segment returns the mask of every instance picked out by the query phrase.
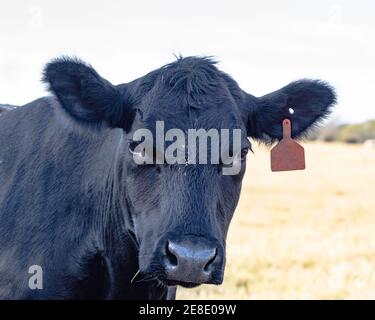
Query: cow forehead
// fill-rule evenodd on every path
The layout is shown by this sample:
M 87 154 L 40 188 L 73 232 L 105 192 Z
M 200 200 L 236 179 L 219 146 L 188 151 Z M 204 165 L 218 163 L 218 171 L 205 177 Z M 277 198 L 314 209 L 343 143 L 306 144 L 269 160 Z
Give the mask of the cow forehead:
M 236 113 L 237 112 L 225 110 L 218 108 L 219 109 L 195 110 L 185 110 L 178 112 L 166 112 L 165 110 L 162 112 L 155 112 L 146 114 L 138 113 L 137 115 L 138 123 L 137 127 L 142 127 L 154 131 L 158 122 L 162 122 L 165 130 L 174 129 L 180 129 L 186 132 L 190 129 L 218 129 L 216 130 L 225 129 L 244 129 L 244 125 L 241 116 Z
M 139 112 L 139 120 L 144 126 L 153 128 L 155 125 L 156 121 L 164 121 L 168 127 L 181 129 L 200 128 L 210 129 L 211 128 L 222 129 L 241 128 L 243 125 L 242 118 L 238 107 L 230 89 L 224 73 L 223 73 L 215 67 L 216 62 L 208 58 L 198 58 L 191 57 L 187 58 L 182 58 L 173 63 L 163 67 L 151 74 L 144 77 L 138 84 L 139 92 L 142 96 L 137 100 L 140 102 L 137 108 Z
M 142 102 L 138 111 L 138 119 L 144 126 L 154 128 L 156 121 L 162 121 L 166 123 L 166 127 L 172 128 L 189 129 L 201 128 L 210 129 L 210 128 L 223 129 L 241 128 L 244 126 L 240 111 L 235 101 L 226 88 L 218 87 L 215 93 L 196 95 L 193 100 L 187 93 L 182 91 L 176 92 L 168 92 L 166 87 L 150 93 Z

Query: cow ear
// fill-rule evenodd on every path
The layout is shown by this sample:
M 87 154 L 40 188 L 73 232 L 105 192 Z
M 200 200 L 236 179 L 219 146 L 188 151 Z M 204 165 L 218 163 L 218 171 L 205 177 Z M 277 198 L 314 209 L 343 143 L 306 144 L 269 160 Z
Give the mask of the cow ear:
M 331 107 L 336 103 L 336 95 L 332 87 L 323 81 L 317 80 L 300 80 L 291 83 L 281 89 L 258 98 L 248 95 L 248 136 L 267 142 L 271 142 L 282 138 L 282 120 L 286 118 L 290 119 L 292 123 L 292 137 L 297 138 L 304 134 L 310 128 L 326 117 L 330 112 Z
M 88 122 L 94 122 L 107 121 L 111 126 L 118 127 L 124 126 L 127 110 L 126 102 L 121 91 L 115 86 L 100 76 L 91 66 L 76 58 L 68 58 L 64 57 L 53 60 L 45 66 L 43 81 L 48 84 L 50 90 L 58 99 L 65 110 L 75 118 Z

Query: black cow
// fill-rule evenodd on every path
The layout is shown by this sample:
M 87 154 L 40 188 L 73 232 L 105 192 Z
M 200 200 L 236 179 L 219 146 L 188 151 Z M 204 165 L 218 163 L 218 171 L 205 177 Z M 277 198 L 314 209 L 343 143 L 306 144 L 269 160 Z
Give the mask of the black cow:
M 0 120 L 0 297 L 8 299 L 161 299 L 174 298 L 176 285 L 191 287 L 204 283 L 220 284 L 223 280 L 225 260 L 225 244 L 228 227 L 239 198 L 241 183 L 245 171 L 246 153 L 251 147 L 247 136 L 267 143 L 280 139 L 282 135 L 281 123 L 285 117 L 293 120 L 292 136 L 298 138 L 309 128 L 327 115 L 335 101 L 335 95 L 329 84 L 316 80 L 299 80 L 265 96 L 257 97 L 244 92 L 230 76 L 218 70 L 213 59 L 198 57 L 182 58 L 129 83 L 115 86 L 100 76 L 92 67 L 77 59 L 62 57 L 51 62 L 45 67 L 44 79 L 53 95 L 39 99 L 22 107 L 3 113 Z M 163 120 L 168 127 L 182 129 L 185 133 L 189 128 L 242 129 L 241 171 L 234 175 L 221 175 L 224 164 L 157 164 L 141 165 L 134 162 L 133 152 L 139 142 L 132 140 L 135 129 L 148 128 L 153 132 L 157 120 Z M 42 289 L 29 286 L 31 266 L 40 266 L 43 277 Z

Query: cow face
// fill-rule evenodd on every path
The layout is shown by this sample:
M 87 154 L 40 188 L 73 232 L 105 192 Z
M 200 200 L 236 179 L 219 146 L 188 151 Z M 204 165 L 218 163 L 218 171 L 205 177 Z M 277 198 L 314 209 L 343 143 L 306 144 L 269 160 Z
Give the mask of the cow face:
M 135 239 L 139 252 L 139 268 L 142 273 L 167 285 L 181 285 L 190 287 L 203 283 L 222 283 L 225 261 L 225 241 L 229 225 L 239 198 L 246 162 L 246 155 L 251 146 L 247 136 L 266 142 L 282 138 L 282 119 L 291 117 L 293 124 L 292 137 L 298 137 L 314 124 L 328 114 L 329 108 L 335 101 L 335 95 L 328 85 L 319 81 L 303 80 L 292 83 L 279 90 L 259 98 L 243 92 L 231 78 L 217 69 L 213 61 L 205 58 L 190 57 L 181 59 L 128 84 L 115 87 L 101 77 L 90 67 L 77 60 L 61 59 L 48 64 L 44 76 L 63 107 L 74 117 L 80 120 L 94 122 L 105 121 L 111 126 L 124 129 L 123 180 L 123 194 L 117 195 L 126 201 L 127 227 Z M 207 134 L 206 148 L 200 147 L 199 138 L 194 143 L 196 152 L 191 155 L 189 136 L 190 131 L 200 129 Z M 211 137 L 215 134 L 219 136 L 218 145 L 213 145 Z M 221 133 L 227 131 L 229 139 L 225 140 Z M 232 167 L 237 167 L 228 174 L 224 171 Z M 203 158 L 206 162 L 200 160 L 201 152 L 207 153 Z M 175 162 L 167 160 L 168 156 L 174 158 Z M 169 153 L 172 145 L 174 151 Z
M 150 274 L 170 285 L 179 284 L 186 286 L 192 286 L 202 283 L 222 283 L 223 273 L 225 261 L 225 241 L 228 227 L 240 195 L 241 183 L 246 164 L 246 155 L 250 147 L 241 113 L 225 82 L 218 77 L 211 88 L 205 82 L 199 83 L 202 93 L 196 96 L 187 89 L 189 79 L 185 78 L 178 65 L 173 65 L 163 71 L 163 79 L 158 79 L 150 90 L 142 93 L 143 99 L 133 106 L 137 110 L 129 137 L 127 169 L 127 189 L 133 212 L 135 233 L 140 243 L 140 269 L 143 273 Z M 228 132 L 230 148 L 227 155 L 232 155 L 229 162 L 221 156 L 214 162 L 213 149 L 219 150 L 225 148 L 223 132 Z M 144 138 L 151 140 L 151 149 L 140 148 L 140 141 L 135 139 L 137 132 L 146 129 Z M 168 160 L 168 151 L 175 145 L 176 163 Z M 188 140 L 191 132 L 196 132 L 200 140 Z M 224 171 L 234 166 L 234 161 L 239 167 L 231 174 Z M 137 163 L 137 157 L 144 155 L 144 163 Z M 233 131 L 238 129 L 237 142 L 233 138 Z M 190 157 L 194 146 L 197 146 L 194 158 Z M 237 144 L 236 153 L 233 157 L 233 143 Z M 178 162 L 177 153 L 181 151 L 182 161 Z M 157 139 L 160 135 L 165 140 L 162 144 Z M 215 146 L 212 142 L 214 136 L 218 138 Z M 157 132 L 164 125 L 164 133 Z M 203 157 L 205 161 L 198 161 Z M 200 144 L 206 141 L 207 145 Z

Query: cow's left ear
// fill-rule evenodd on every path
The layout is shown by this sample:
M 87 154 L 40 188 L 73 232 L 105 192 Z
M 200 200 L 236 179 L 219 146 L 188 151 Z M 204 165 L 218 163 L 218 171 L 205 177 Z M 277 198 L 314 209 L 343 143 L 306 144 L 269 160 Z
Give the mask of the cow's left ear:
M 45 66 L 43 81 L 49 85 L 49 89 L 58 99 L 65 110 L 75 118 L 88 122 L 94 122 L 107 121 L 113 127 L 123 126 L 126 121 L 127 106 L 122 92 L 115 86 L 100 76 L 91 66 L 76 58 L 68 58 L 64 57 L 53 60 Z
M 249 136 L 263 141 L 271 141 L 282 138 L 282 119 L 289 118 L 292 122 L 292 137 L 297 138 L 303 134 L 306 130 L 326 117 L 330 112 L 331 107 L 336 103 L 336 96 L 332 87 L 323 81 L 317 80 L 299 80 L 288 85 L 274 92 L 258 98 L 248 95 L 247 107 L 248 115 L 248 122 L 247 127 Z

